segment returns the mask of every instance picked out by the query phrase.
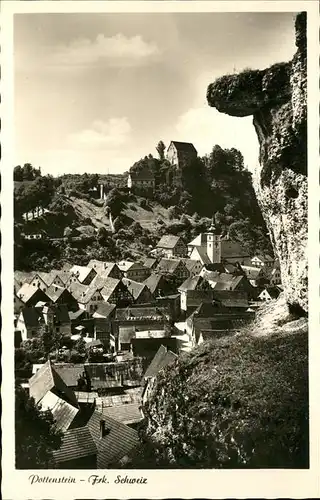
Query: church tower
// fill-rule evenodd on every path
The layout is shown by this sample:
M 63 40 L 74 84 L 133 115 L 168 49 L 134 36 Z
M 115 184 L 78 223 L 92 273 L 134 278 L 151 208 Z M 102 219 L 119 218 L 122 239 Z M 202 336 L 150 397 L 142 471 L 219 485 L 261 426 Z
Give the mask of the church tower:
M 221 233 L 216 227 L 214 223 L 214 216 L 212 219 L 212 223 L 207 233 L 207 254 L 209 259 L 211 263 L 221 263 Z

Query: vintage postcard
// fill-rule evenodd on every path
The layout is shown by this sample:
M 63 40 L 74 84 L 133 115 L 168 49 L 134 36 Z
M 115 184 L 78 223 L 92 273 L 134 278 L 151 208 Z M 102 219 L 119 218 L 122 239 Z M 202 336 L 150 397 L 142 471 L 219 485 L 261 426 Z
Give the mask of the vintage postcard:
M 44 499 L 297 498 L 320 497 L 319 420 L 320 341 L 319 332 L 319 133 L 318 6 L 316 1 L 225 1 L 2 1 L 2 265 L 3 466 L 2 495 L 7 500 Z

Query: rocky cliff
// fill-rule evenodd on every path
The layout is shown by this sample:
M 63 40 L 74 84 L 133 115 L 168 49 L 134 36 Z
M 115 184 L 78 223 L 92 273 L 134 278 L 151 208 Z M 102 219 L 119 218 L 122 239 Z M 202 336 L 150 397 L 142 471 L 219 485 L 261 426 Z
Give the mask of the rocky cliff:
M 303 314 L 308 311 L 307 296 L 307 122 L 307 64 L 306 13 L 302 12 L 297 16 L 295 25 L 297 50 L 291 62 L 276 64 L 265 70 L 247 70 L 239 74 L 227 75 L 220 78 L 208 86 L 207 97 L 209 105 L 216 108 L 220 112 L 239 117 L 253 115 L 253 123 L 259 140 L 260 148 L 259 162 L 253 175 L 256 194 L 270 234 L 275 252 L 279 259 L 285 296 L 290 308 L 296 312 Z

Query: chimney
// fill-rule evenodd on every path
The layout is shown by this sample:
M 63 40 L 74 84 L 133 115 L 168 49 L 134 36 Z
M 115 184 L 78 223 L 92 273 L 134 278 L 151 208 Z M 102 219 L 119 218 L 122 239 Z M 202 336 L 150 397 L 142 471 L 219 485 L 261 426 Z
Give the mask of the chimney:
M 103 438 L 110 433 L 110 429 L 106 427 L 106 423 L 105 420 L 100 420 L 100 438 Z

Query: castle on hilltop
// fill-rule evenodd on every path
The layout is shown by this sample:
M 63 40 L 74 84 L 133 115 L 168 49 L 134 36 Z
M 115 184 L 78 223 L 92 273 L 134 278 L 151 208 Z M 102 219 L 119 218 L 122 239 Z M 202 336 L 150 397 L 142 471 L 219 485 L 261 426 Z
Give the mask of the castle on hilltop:
M 169 161 L 173 168 L 172 175 L 168 176 L 167 183 L 171 184 L 173 181 L 178 184 L 182 182 L 182 175 L 183 169 L 190 165 L 197 157 L 197 151 L 192 143 L 175 141 L 171 141 L 166 152 L 166 159 Z M 131 192 L 140 193 L 153 192 L 155 188 L 155 176 L 149 169 L 145 168 L 140 171 L 129 171 L 127 182 L 127 186 Z

